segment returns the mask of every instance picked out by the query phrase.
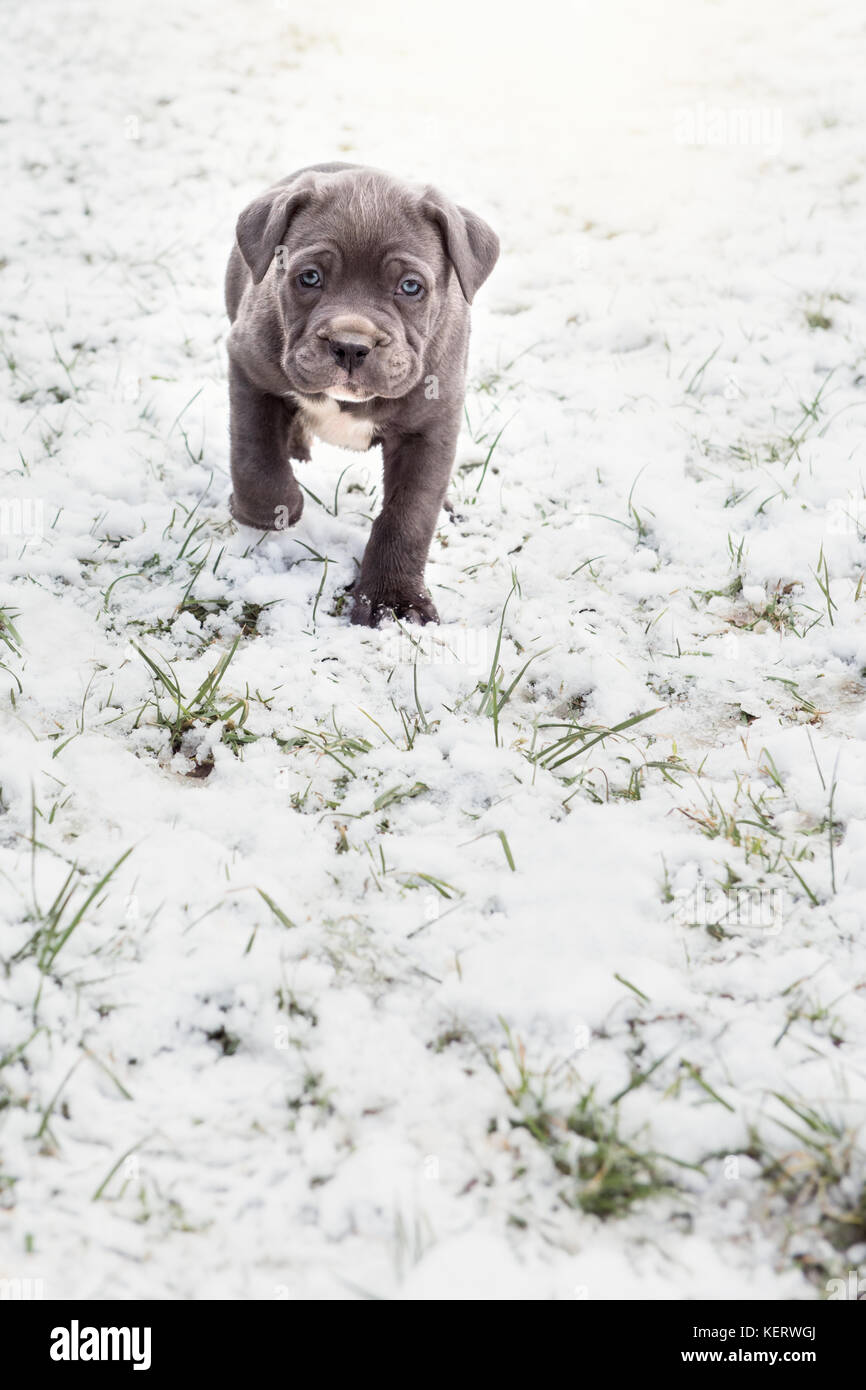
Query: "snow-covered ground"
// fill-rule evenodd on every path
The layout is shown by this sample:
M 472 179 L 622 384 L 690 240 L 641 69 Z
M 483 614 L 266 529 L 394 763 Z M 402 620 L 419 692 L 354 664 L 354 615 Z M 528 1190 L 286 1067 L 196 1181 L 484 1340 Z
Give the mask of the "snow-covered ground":
M 866 22 L 857 0 L 533 6 L 257 3 L 141 0 L 114 6 L 41 0 L 4 16 L 14 56 L 3 98 L 4 183 L 0 691 L 0 1279 L 33 1279 L 52 1298 L 821 1298 L 829 1279 L 866 1265 L 866 1016 L 866 610 L 864 172 Z M 222 271 L 239 208 L 272 180 L 311 160 L 345 157 L 439 184 L 498 228 L 504 255 L 476 304 L 466 433 L 427 573 L 444 622 L 434 633 L 350 628 L 343 603 L 379 499 L 379 458 L 322 447 L 301 473 L 307 509 L 294 533 L 262 539 L 229 523 Z

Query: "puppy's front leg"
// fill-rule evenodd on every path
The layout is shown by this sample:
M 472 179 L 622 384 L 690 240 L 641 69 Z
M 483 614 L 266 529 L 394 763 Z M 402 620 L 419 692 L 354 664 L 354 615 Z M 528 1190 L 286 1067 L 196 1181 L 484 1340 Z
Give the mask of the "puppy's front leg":
M 354 588 L 352 623 L 375 627 L 390 609 L 400 619 L 416 623 L 438 622 L 438 613 L 425 586 L 424 575 L 428 552 L 453 465 L 459 421 L 444 432 L 442 428 L 384 441 L 384 502 L 381 514 L 376 518 Z
M 261 391 L 250 382 L 235 362 L 230 361 L 229 370 L 232 495 L 229 508 L 237 521 L 260 530 L 283 529 L 297 523 L 303 509 L 303 495 L 292 471 L 289 455 L 303 459 L 310 456 L 299 440 L 298 421 L 293 407 L 283 399 Z

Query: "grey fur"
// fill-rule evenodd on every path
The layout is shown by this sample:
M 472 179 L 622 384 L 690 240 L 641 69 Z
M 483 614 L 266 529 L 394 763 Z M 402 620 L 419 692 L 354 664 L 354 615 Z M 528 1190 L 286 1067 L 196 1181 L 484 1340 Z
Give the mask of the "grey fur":
M 496 263 L 499 241 L 485 222 L 431 188 L 415 188 L 380 171 L 347 164 L 322 164 L 300 170 L 255 199 L 240 215 L 226 278 L 226 303 L 232 326 L 228 340 L 231 431 L 232 513 L 238 521 L 267 531 L 295 524 L 304 502 L 290 460 L 308 460 L 313 423 L 327 412 L 351 414 L 358 435 L 383 446 L 385 502 L 373 526 L 354 587 L 352 622 L 375 626 L 388 610 L 411 622 L 439 621 L 423 577 L 427 555 L 452 468 L 463 405 L 469 333 L 469 303 Z M 299 273 L 316 269 L 323 285 L 302 288 Z M 424 285 L 422 297 L 401 290 L 412 278 Z M 335 408 L 330 391 L 342 396 Z

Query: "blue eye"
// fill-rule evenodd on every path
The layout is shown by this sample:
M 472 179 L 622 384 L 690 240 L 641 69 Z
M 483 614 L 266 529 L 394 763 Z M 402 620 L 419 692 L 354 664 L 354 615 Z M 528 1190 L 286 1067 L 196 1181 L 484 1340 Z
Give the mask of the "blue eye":
M 416 279 L 412 277 L 408 277 L 401 282 L 399 286 L 399 292 L 409 297 L 417 297 L 423 293 L 423 285 Z
M 315 269 L 309 268 L 301 272 L 297 277 L 299 285 L 305 288 L 312 288 L 319 287 L 322 282 L 319 272 Z

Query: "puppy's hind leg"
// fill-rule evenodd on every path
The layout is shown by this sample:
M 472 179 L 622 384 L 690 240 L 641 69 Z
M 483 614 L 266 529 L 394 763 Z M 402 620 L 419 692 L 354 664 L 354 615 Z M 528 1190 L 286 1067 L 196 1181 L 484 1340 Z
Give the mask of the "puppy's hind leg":
M 309 458 L 298 428 L 297 413 L 292 405 L 281 398 L 261 391 L 252 384 L 234 362 L 230 362 L 229 375 L 232 495 L 229 506 L 235 520 L 260 530 L 283 530 L 299 521 L 303 508 L 303 495 L 292 470 L 290 457 Z

